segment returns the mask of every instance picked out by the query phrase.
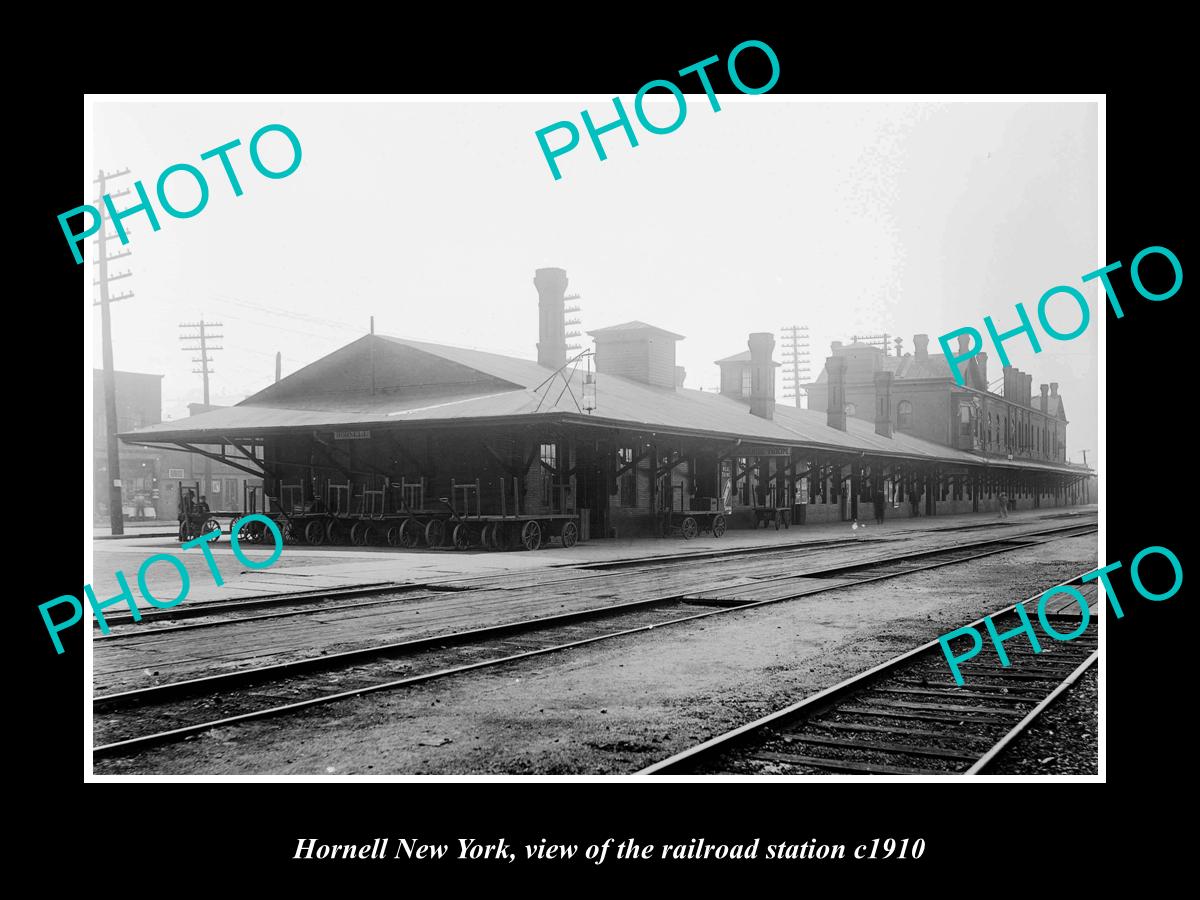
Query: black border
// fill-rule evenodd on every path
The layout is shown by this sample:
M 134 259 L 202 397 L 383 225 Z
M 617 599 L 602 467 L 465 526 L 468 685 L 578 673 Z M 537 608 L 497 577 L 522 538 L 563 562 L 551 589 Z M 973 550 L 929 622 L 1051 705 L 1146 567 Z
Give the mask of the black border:
M 872 787 L 825 784 L 644 785 L 511 783 L 260 787 L 243 784 L 200 790 L 174 784 L 132 785 L 148 803 L 122 800 L 125 785 L 82 785 L 82 631 L 67 632 L 62 658 L 48 644 L 35 604 L 78 589 L 75 572 L 57 561 L 61 517 L 38 512 L 48 527 L 34 538 L 28 569 L 23 536 L 10 535 L 24 618 L 25 678 L 19 683 L 26 748 L 22 768 L 33 767 L 35 832 L 82 830 L 114 841 L 104 853 L 118 870 L 137 861 L 137 875 L 177 872 L 186 860 L 307 884 L 346 884 L 368 870 L 395 885 L 416 869 L 343 864 L 299 865 L 290 860 L 298 835 L 345 843 L 406 834 L 446 842 L 467 834 L 583 844 L 610 836 L 659 843 L 702 834 L 708 840 L 850 841 L 885 835 L 925 837 L 930 847 L 921 863 L 872 868 L 836 866 L 775 869 L 810 884 L 834 879 L 897 885 L 906 873 L 921 879 L 990 869 L 989 879 L 1011 877 L 1052 838 L 1068 875 L 1081 859 L 1093 859 L 1115 813 L 1088 788 L 1041 783 L 957 790 L 938 785 Z M 773 92 L 1099 90 L 1114 78 L 1093 76 L 1085 60 L 1102 52 L 1077 33 L 1062 56 L 1052 35 L 1031 33 L 1012 55 L 1000 37 L 995 50 L 957 44 L 919 47 L 896 38 L 854 39 L 814 21 L 798 27 L 731 28 L 653 35 L 633 27 L 619 39 L 599 34 L 589 43 L 575 26 L 506 43 L 446 31 L 407 36 L 395 46 L 331 49 L 311 38 L 266 52 L 253 68 L 269 71 L 272 63 L 293 74 L 283 81 L 247 76 L 245 64 L 176 73 L 164 83 L 98 77 L 91 90 L 355 91 L 365 87 L 402 92 L 633 94 L 641 85 L 753 37 L 770 43 L 781 60 L 781 78 Z M 1186 444 L 1190 410 L 1183 367 L 1188 357 L 1183 294 L 1156 304 L 1133 296 L 1127 277 L 1115 279 L 1127 315 L 1119 322 L 1108 313 L 1107 490 L 1107 559 L 1128 561 L 1146 545 L 1170 546 L 1187 568 L 1184 513 L 1193 505 Z M 1137 600 L 1123 571 L 1113 578 L 1127 616 L 1108 620 L 1107 686 L 1108 781 L 1122 789 L 1160 790 L 1159 781 L 1183 776 L 1189 759 L 1174 725 L 1186 722 L 1184 593 L 1158 604 Z M 1184 264 L 1184 143 L 1174 136 L 1181 109 L 1170 89 L 1108 93 L 1108 260 L 1128 262 L 1145 245 L 1167 245 Z M 40 129 L 35 165 L 43 171 L 20 186 L 30 194 L 37 293 L 24 298 L 32 320 L 20 327 L 35 340 L 59 336 L 60 304 L 78 302 L 78 269 L 65 251 L 55 216 L 78 203 L 79 91 L 41 92 L 31 116 Z M 70 521 L 79 452 L 73 441 L 52 435 L 27 458 L 57 487 L 41 499 Z M 87 346 L 82 368 L 55 354 L 27 364 L 43 398 L 78 397 L 80 368 L 90 391 Z M 670 878 L 744 877 L 745 865 L 661 867 Z M 544 866 L 548 875 L 613 876 L 615 868 Z M 1013 68 L 1057 59 L 1053 72 L 1026 71 L 1026 84 L 1013 83 Z M 492 880 L 497 871 L 471 866 L 473 874 Z M 528 879 L 532 866 L 506 868 Z M 639 878 L 646 863 L 622 871 Z M 116 851 L 130 835 L 129 857 Z M 15 391 L 31 380 L 13 378 Z

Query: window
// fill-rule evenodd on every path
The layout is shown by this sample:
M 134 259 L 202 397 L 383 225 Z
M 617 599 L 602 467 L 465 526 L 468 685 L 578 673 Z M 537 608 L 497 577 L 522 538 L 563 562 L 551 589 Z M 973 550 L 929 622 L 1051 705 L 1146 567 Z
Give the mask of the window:
M 554 508 L 556 503 L 554 479 L 557 473 L 557 445 L 553 443 L 543 443 L 540 447 L 540 457 L 542 464 L 541 470 L 542 478 L 542 494 L 543 502 L 547 507 Z
M 901 401 L 897 407 L 897 427 L 901 429 L 911 428 L 912 424 L 912 404 L 908 401 Z
M 741 392 L 743 397 L 749 397 L 752 392 L 752 373 L 751 368 L 747 367 L 742 369 L 741 382 Z
M 960 435 L 969 437 L 972 433 L 972 411 L 970 406 L 966 404 L 960 404 L 959 408 L 960 416 Z
M 618 476 L 619 501 L 622 506 L 631 507 L 636 507 L 636 483 L 637 475 L 636 466 L 631 465 L 635 457 L 633 447 L 623 447 L 618 449 L 618 470 L 630 466 Z

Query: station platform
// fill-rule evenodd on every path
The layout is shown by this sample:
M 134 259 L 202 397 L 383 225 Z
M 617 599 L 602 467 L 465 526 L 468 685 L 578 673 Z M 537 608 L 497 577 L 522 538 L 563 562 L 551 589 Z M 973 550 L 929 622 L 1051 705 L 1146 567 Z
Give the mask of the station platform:
M 944 540 L 945 532 L 958 531 L 979 539 L 1096 519 L 1097 507 L 1092 505 L 1013 512 L 1004 520 L 993 514 L 970 514 L 896 519 L 878 527 L 873 521 L 854 529 L 849 522 L 796 526 L 786 529 L 731 529 L 718 539 L 707 533 L 688 541 L 676 536 L 662 538 L 596 539 L 566 549 L 553 545 L 538 551 L 490 552 L 480 549 L 462 551 L 373 547 L 286 545 L 279 560 L 265 570 L 250 570 L 235 558 L 225 534 L 212 552 L 225 584 L 216 586 L 200 549 L 181 551 L 175 536 L 131 536 L 125 540 L 106 540 L 98 532 L 93 543 L 92 585 L 99 599 L 110 597 L 120 591 L 114 573 L 122 570 L 133 586 L 142 561 L 157 553 L 170 553 L 185 562 L 192 582 L 186 601 L 215 602 L 291 592 L 306 592 L 372 585 L 421 585 L 550 568 L 599 566 L 653 558 L 713 558 L 733 551 L 760 550 L 767 552 L 794 547 L 818 547 L 823 544 L 843 550 L 854 542 L 877 546 L 896 541 Z M 179 576 L 164 562 L 147 572 L 148 585 L 156 595 L 169 599 L 179 594 Z M 265 559 L 270 551 L 262 546 L 244 545 L 250 559 Z M 134 588 L 139 605 L 149 606 Z

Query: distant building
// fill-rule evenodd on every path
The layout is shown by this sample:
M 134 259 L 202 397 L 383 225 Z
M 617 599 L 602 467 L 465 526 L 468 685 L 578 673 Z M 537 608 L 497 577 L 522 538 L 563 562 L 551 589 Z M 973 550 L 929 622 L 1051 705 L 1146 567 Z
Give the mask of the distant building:
M 887 355 L 878 347 L 857 342 L 844 347 L 838 340 L 832 343 L 832 357 L 844 360 L 845 415 L 889 426 L 898 432 L 915 436 L 950 447 L 995 458 L 1066 462 L 1067 419 L 1058 383 L 1042 384 L 1038 398 L 1032 396 L 1032 376 L 1010 366 L 1003 369 L 1001 394 L 988 390 L 987 354 L 982 352 L 968 361 L 963 370 L 964 386 L 956 385 L 944 354 L 928 353 L 929 335 L 914 335 L 915 352 L 901 356 Z M 814 383 L 807 386 L 811 409 L 827 409 L 830 372 L 828 364 Z M 890 394 L 891 416 L 882 424 L 876 407 L 881 390 Z
M 119 457 L 124 519 L 129 520 L 176 520 L 178 506 L 178 486 L 181 481 L 187 486 L 203 481 L 204 458 L 181 450 L 148 448 L 119 442 Z M 124 433 L 162 422 L 162 375 L 115 371 L 114 375 L 117 406 L 117 432 Z M 93 514 L 96 522 L 108 521 L 108 466 L 106 440 L 103 371 L 93 369 Z M 229 466 L 213 461 L 211 484 L 201 486 L 200 492 L 208 497 L 209 506 L 215 510 L 241 510 L 244 485 L 261 486 L 261 481 Z M 189 415 L 197 414 L 221 408 L 189 403 Z

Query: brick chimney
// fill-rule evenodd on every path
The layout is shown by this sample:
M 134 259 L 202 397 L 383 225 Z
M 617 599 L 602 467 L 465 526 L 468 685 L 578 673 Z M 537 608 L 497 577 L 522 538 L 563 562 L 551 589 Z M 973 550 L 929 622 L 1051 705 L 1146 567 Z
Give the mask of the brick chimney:
M 832 356 L 826 359 L 826 369 L 828 386 L 827 409 L 827 425 L 845 432 L 847 428 L 846 419 L 845 379 L 846 361 L 843 356 Z
M 1050 385 L 1050 396 L 1056 398 L 1058 397 L 1059 383 L 1052 382 Z
M 894 376 L 890 371 L 882 370 L 874 372 L 874 378 L 876 401 L 875 424 L 875 433 L 888 438 L 892 438 L 894 434 L 894 428 L 892 416 L 891 390 Z
M 1048 409 L 1048 384 L 1040 384 L 1040 409 L 1042 413 L 1047 413 Z
M 913 339 L 914 347 L 914 354 L 916 358 L 921 359 L 928 357 L 929 334 L 915 334 Z
M 983 384 L 983 390 L 987 390 L 988 381 L 987 372 L 987 368 L 988 356 L 986 352 L 981 351 L 975 357 Z
M 551 369 L 559 369 L 566 364 L 566 343 L 564 318 L 564 297 L 568 283 L 565 270 L 560 268 L 540 268 L 535 271 L 534 284 L 539 296 L 539 338 L 537 345 L 539 365 Z
M 751 380 L 750 413 L 768 420 L 773 420 L 775 405 L 775 372 L 776 364 L 772 358 L 775 341 L 772 333 L 750 333 L 748 340 L 748 345 L 751 356 Z

